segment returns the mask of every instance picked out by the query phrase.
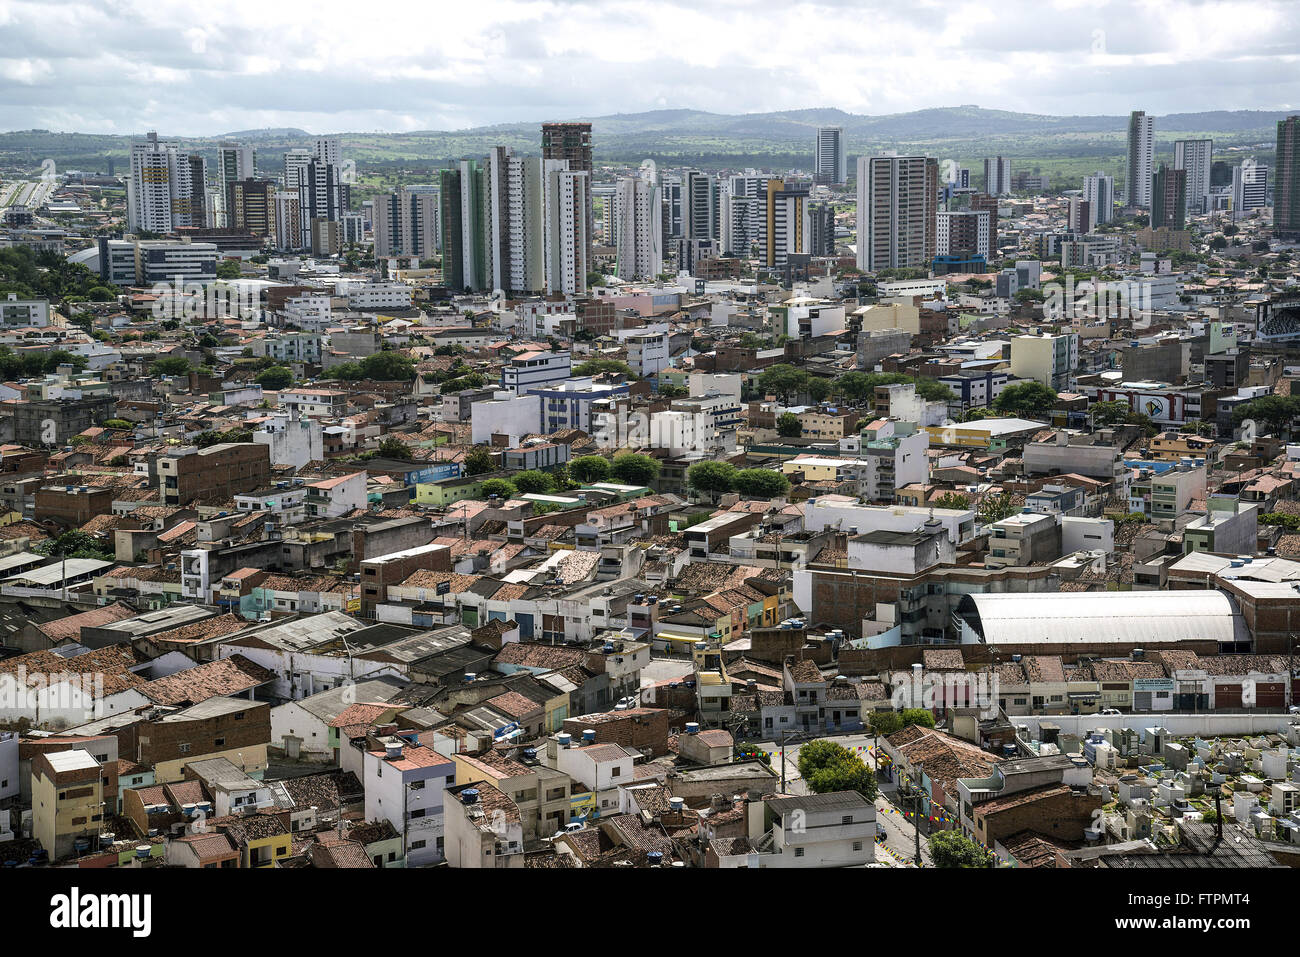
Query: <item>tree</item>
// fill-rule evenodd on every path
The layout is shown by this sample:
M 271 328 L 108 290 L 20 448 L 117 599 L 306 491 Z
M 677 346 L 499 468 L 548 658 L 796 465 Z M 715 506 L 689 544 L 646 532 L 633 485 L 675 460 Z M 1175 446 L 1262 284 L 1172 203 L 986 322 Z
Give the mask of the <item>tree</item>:
M 632 379 L 638 378 L 629 365 L 623 361 L 604 359 L 592 359 L 581 363 L 571 371 L 574 377 L 589 377 L 607 373 L 619 374 Z
M 982 868 L 990 866 L 990 853 L 957 831 L 940 831 L 930 837 L 929 844 L 932 862 L 937 868 Z
M 484 481 L 481 486 L 481 494 L 485 497 L 495 496 L 503 500 L 511 499 L 516 495 L 517 489 L 512 483 L 503 479 L 497 478 Z
M 539 470 L 526 470 L 512 475 L 512 482 L 521 494 L 547 494 L 555 490 L 554 479 L 546 472 Z
M 157 376 L 175 376 L 186 375 L 192 370 L 192 364 L 189 359 L 181 356 L 167 356 L 154 361 L 150 368 L 151 374 Z
M 231 259 L 225 259 L 218 263 L 216 267 L 216 278 L 223 280 L 230 280 L 240 278 L 242 270 L 239 262 Z
M 569 472 L 573 479 L 582 483 L 606 482 L 612 473 L 611 463 L 605 457 L 598 455 L 587 455 L 577 457 L 569 462 Z
M 870 715 L 868 722 L 873 733 L 880 736 L 888 736 L 903 728 L 903 721 L 901 715 L 894 711 L 873 711 Z
M 1291 422 L 1300 412 L 1300 397 L 1293 396 L 1267 395 L 1239 405 L 1233 411 L 1233 423 L 1238 425 L 1247 420 L 1253 420 L 1264 425 L 1268 432 L 1289 432 Z
M 1003 492 L 995 496 L 988 496 L 980 503 L 977 513 L 980 524 L 987 525 L 1007 517 L 1015 513 L 1017 509 L 1012 500 L 1009 492 Z
M 377 449 L 377 453 L 380 457 L 396 459 L 402 461 L 410 461 L 412 456 L 410 447 L 400 439 L 390 436 L 382 441 Z
M 808 373 L 787 364 L 775 364 L 765 369 L 758 377 L 758 388 L 765 393 L 779 396 L 784 403 L 788 403 L 790 395 L 800 392 L 808 385 Z
M 993 406 L 996 411 L 1028 418 L 1042 415 L 1056 406 L 1057 394 L 1053 389 L 1034 381 L 1028 381 L 1006 386 L 994 400 Z
M 832 389 L 831 383 L 827 379 L 810 377 L 807 384 L 807 391 L 809 396 L 814 402 L 819 403 L 826 399 Z
M 1125 422 L 1130 412 L 1128 403 L 1121 401 L 1105 401 L 1095 403 L 1089 408 L 1095 426 L 1104 428 Z
M 969 508 L 970 502 L 969 497 L 960 493 L 950 492 L 946 492 L 933 501 L 933 505 L 938 508 L 945 509 L 963 510 Z
M 777 431 L 780 436 L 794 438 L 802 435 L 802 424 L 798 416 L 790 412 L 785 412 L 777 418 L 776 423 Z
M 687 481 L 689 486 L 699 492 L 714 495 L 723 494 L 732 491 L 734 478 L 737 470 L 730 463 L 714 461 L 703 461 L 690 466 L 687 471 Z
M 294 376 L 291 370 L 284 366 L 273 366 L 259 373 L 254 380 L 257 384 L 270 391 L 280 391 L 294 385 Z
M 63 533 L 55 538 L 45 539 L 33 546 L 35 551 L 43 555 L 71 558 L 88 558 L 111 561 L 114 556 L 111 548 L 104 548 L 97 538 L 88 533 L 74 529 Z
M 877 794 L 877 784 L 872 769 L 864 763 L 856 753 L 835 742 L 824 740 L 817 740 L 804 745 L 799 750 L 798 766 L 800 774 L 812 792 L 819 794 L 848 791 L 857 791 L 868 800 L 874 801 Z
M 951 401 L 956 397 L 948 386 L 935 380 L 926 378 L 918 378 L 914 380 L 916 396 L 929 401 Z
M 758 468 L 736 470 L 732 478 L 732 489 L 742 495 L 758 498 L 775 498 L 786 495 L 790 488 L 790 482 L 782 473 L 768 469 Z
M 475 446 L 466 453 L 463 462 L 465 474 L 471 476 L 496 470 L 496 463 L 491 453 L 485 446 Z
M 634 453 L 623 453 L 613 458 L 611 469 L 612 477 L 620 483 L 637 486 L 649 486 L 659 474 L 660 468 L 659 462 L 650 456 Z
M 415 362 L 410 356 L 398 351 L 385 350 L 365 357 L 360 364 L 362 378 L 380 381 L 409 381 L 415 379 Z
M 932 712 L 924 708 L 910 708 L 901 710 L 901 717 L 903 728 L 915 725 L 927 728 L 935 728 L 935 720 Z
M 673 398 L 685 397 L 689 396 L 689 389 L 684 386 L 680 386 L 669 383 L 660 383 L 657 388 L 657 394 L 662 397 Z

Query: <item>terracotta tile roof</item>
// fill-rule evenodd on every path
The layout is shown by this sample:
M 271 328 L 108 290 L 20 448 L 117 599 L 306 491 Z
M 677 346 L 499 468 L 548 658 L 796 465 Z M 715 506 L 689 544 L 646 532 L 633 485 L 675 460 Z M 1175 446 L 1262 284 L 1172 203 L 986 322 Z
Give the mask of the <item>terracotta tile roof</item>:
M 965 662 L 959 649 L 923 649 L 923 663 L 925 671 L 965 671 Z
M 147 683 L 139 689 L 157 704 L 170 705 L 196 704 L 218 696 L 237 696 L 274 679 L 275 674 L 238 653 L 229 657 L 215 660 Z
M 542 706 L 516 691 L 509 691 L 486 700 L 485 704 L 516 720 L 523 718 L 543 710 Z
M 63 618 L 36 625 L 36 628 L 48 638 L 57 643 L 66 640 L 79 641 L 82 627 L 97 627 L 132 617 L 138 613 L 135 609 L 120 603 L 115 603 Z

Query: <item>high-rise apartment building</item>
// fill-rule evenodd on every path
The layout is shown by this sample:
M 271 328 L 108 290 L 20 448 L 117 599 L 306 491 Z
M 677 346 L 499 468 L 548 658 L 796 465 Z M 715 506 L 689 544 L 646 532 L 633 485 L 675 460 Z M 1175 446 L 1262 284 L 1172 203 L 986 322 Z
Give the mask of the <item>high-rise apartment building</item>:
M 1234 214 L 1248 212 L 1266 207 L 1268 188 L 1268 166 L 1248 159 L 1232 169 L 1232 207 Z M 1279 231 L 1275 208 L 1274 230 Z
M 247 230 L 257 236 L 272 238 L 277 237 L 276 216 L 276 194 L 279 190 L 276 183 L 271 180 L 246 179 L 233 181 L 227 184 L 227 221 L 231 228 Z
M 822 127 L 817 130 L 815 141 L 814 161 L 814 181 L 819 184 L 836 185 L 845 183 L 847 179 L 847 160 L 844 145 L 844 132 L 842 127 Z
M 984 163 L 985 189 L 986 194 L 995 196 L 1008 195 L 1011 191 L 1011 166 L 1009 158 L 999 156 L 994 158 L 985 158 Z
M 1134 111 L 1130 117 L 1127 139 L 1126 188 L 1126 205 L 1133 208 L 1150 209 L 1152 201 L 1151 189 L 1154 170 L 1154 119 L 1141 111 Z
M 1274 231 L 1277 236 L 1293 239 L 1300 238 L 1300 115 L 1294 115 L 1278 122 L 1276 142 L 1274 213 Z M 1265 187 L 1267 175 L 1265 170 Z
M 541 128 L 542 138 L 542 158 L 549 160 L 567 160 L 569 171 L 586 173 L 589 186 L 593 169 L 592 128 L 590 123 L 577 122 L 573 123 L 544 123 Z M 588 243 L 585 255 L 587 261 L 593 261 L 592 243 L 594 231 L 594 209 L 590 192 L 588 188 L 586 216 L 584 230 Z
M 720 239 L 720 212 L 721 203 L 720 186 L 716 178 L 706 173 L 691 169 L 682 176 L 682 226 L 684 238 L 701 240 Z
M 586 294 L 590 243 L 588 229 L 590 205 L 590 172 L 568 169 L 568 160 L 544 160 L 544 196 L 543 205 L 545 268 L 545 290 L 550 295 L 581 296 Z
M 417 192 L 401 188 L 393 192 L 376 196 L 373 205 L 373 228 L 376 257 L 405 256 L 428 258 L 434 255 L 438 246 L 438 193 L 431 190 Z
M 1150 225 L 1154 230 L 1163 227 L 1180 230 L 1184 228 L 1186 220 L 1186 169 L 1171 169 L 1162 163 L 1153 176 Z
M 923 156 L 878 156 L 859 158 L 857 174 L 857 218 L 858 266 L 867 272 L 887 268 L 930 268 L 935 257 L 937 246 L 938 163 L 935 159 Z
M 222 142 L 218 149 L 218 161 L 217 178 L 223 186 L 232 181 L 256 178 L 255 163 L 255 149 L 250 146 L 229 142 Z
M 615 230 L 617 238 L 617 270 L 619 278 L 626 280 L 651 280 L 663 272 L 663 204 L 652 172 L 643 171 L 640 175 L 624 177 L 619 180 L 614 199 Z
M 144 231 L 163 234 L 182 227 L 206 225 L 206 166 L 201 156 L 181 154 L 175 144 L 160 141 L 156 132 L 149 132 L 145 141 L 132 144 L 130 175 L 127 179 L 127 208 L 128 230 L 132 232 Z
M 814 203 L 807 206 L 805 231 L 807 236 L 807 247 L 809 255 L 816 257 L 827 257 L 835 255 L 836 240 L 835 229 L 835 208 L 833 203 Z
M 1082 198 L 1089 203 L 1090 227 L 1085 231 L 1092 232 L 1098 225 L 1112 221 L 1115 198 L 1113 177 L 1099 171 L 1085 178 Z
M 1186 172 L 1186 201 L 1185 216 L 1201 215 L 1208 211 L 1211 181 L 1213 142 L 1210 138 L 1196 140 L 1176 140 L 1174 146 L 1174 168 Z
M 293 252 L 301 252 L 309 247 L 303 242 L 302 213 L 299 190 L 276 189 L 273 196 L 274 206 L 274 234 L 277 249 Z
M 790 255 L 808 254 L 808 239 L 805 220 L 809 194 L 808 186 L 778 179 L 769 179 L 767 185 L 764 214 L 765 223 L 763 242 L 760 247 L 759 265 L 771 269 L 778 269 L 785 266 Z
M 985 209 L 964 209 L 962 210 L 938 211 L 936 215 L 936 255 L 953 257 L 969 261 L 981 257 L 987 262 L 992 254 L 991 235 L 991 219 L 996 215 Z

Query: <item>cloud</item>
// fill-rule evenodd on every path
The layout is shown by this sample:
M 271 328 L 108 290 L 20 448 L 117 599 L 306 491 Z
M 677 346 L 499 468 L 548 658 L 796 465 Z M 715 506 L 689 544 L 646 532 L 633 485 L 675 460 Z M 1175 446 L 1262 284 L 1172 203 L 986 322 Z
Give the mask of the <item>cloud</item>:
M 732 113 L 833 106 L 856 113 L 890 113 L 963 103 L 1040 113 L 1122 114 L 1139 107 L 1155 114 L 1221 109 L 1286 109 L 1300 98 L 1300 5 L 1288 0 L 933 0 L 906 5 L 874 0 L 733 0 L 724 4 L 681 0 L 480 0 L 467 4 L 388 0 L 359 8 L 352 0 L 321 0 L 310 9 L 258 0 L 224 0 L 215 19 L 211 4 L 164 0 L 0 0 L 0 129 L 42 128 L 132 133 L 155 127 L 167 135 L 207 135 L 256 126 L 298 126 L 314 131 L 454 128 L 680 107 Z

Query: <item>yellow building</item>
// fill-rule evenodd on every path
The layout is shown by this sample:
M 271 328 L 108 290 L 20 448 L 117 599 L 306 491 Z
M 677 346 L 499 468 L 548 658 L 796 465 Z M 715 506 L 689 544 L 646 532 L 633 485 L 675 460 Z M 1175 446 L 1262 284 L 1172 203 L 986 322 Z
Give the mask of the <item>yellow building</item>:
M 223 830 L 239 850 L 240 859 L 239 866 L 245 868 L 262 868 L 275 867 L 290 856 L 292 839 L 291 834 L 276 812 L 264 812 L 248 815 L 222 825 Z
M 1185 457 L 1200 458 L 1206 457 L 1215 445 L 1212 439 L 1189 433 L 1180 433 L 1171 431 L 1156 436 L 1148 441 L 1149 458 L 1161 461 L 1178 461 Z
M 829 481 L 836 481 L 864 471 L 865 463 L 861 460 L 816 456 L 801 456 L 782 462 L 782 471 L 786 476 L 801 471 L 806 482 Z
M 880 303 L 862 306 L 853 313 L 861 319 L 861 331 L 878 331 L 892 329 L 900 329 L 915 335 L 920 334 L 920 310 L 918 306 L 905 303 Z
M 104 770 L 98 761 L 85 750 L 73 749 L 67 751 L 37 754 L 32 760 L 32 792 L 33 834 L 53 861 L 89 850 L 90 841 L 103 830 L 104 798 Z M 80 848 L 76 846 L 78 840 L 84 840 L 87 846 Z

